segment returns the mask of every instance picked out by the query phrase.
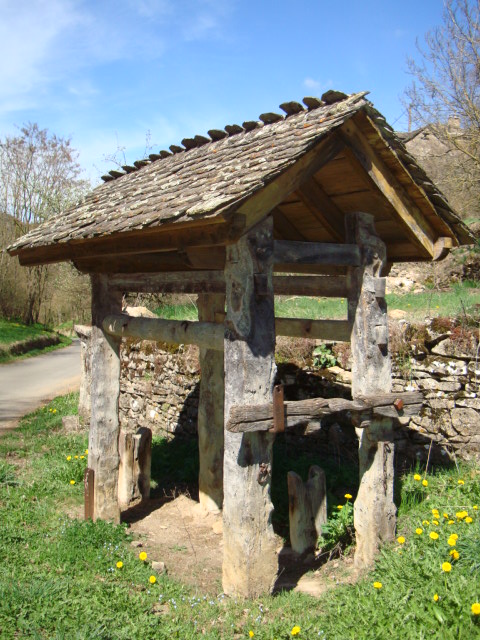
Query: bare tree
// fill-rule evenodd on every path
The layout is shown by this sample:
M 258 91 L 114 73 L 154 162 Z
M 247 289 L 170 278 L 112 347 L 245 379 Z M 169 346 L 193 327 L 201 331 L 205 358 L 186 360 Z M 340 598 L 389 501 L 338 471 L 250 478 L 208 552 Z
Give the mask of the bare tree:
M 417 42 L 418 59 L 408 59 L 408 68 L 413 77 L 413 81 L 406 91 L 404 101 L 414 125 L 418 127 L 427 127 L 445 147 L 444 152 L 451 154 L 449 175 L 443 176 L 447 187 L 446 192 L 463 192 L 463 197 L 459 199 L 461 209 L 470 208 L 474 202 L 473 197 L 478 198 L 480 186 L 480 0 L 445 0 L 443 24 L 425 34 L 424 44 Z
M 0 248 L 4 250 L 9 243 L 50 216 L 58 214 L 82 195 L 89 186 L 81 177 L 81 169 L 77 159 L 78 154 L 71 146 L 70 140 L 51 134 L 45 129 L 41 129 L 35 124 L 29 124 L 21 128 L 18 136 L 8 136 L 0 142 Z M 2 251 L 0 262 L 0 296 L 2 311 L 5 315 L 21 315 L 23 320 L 28 323 L 38 322 L 42 303 L 48 293 L 48 285 L 52 269 L 45 265 L 29 268 L 23 278 L 16 264 Z

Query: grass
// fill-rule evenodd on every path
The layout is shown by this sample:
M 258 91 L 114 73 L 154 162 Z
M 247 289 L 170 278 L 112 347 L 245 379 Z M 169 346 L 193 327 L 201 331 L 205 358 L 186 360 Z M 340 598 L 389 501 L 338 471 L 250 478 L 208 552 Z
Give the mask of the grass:
M 41 324 L 28 325 L 0 318 L 0 364 L 4 364 L 29 357 L 31 357 L 55 350 L 72 344 L 72 339 L 64 335 L 58 335 L 59 344 L 38 348 L 30 348 L 26 353 L 18 354 L 9 353 L 9 347 L 15 343 L 33 341 L 40 338 L 47 337 L 56 336 L 56 334 Z
M 50 335 L 52 332 L 48 330 L 41 324 L 26 325 L 19 322 L 15 322 L 0 318 L 0 344 L 5 345 L 13 344 L 12 343 L 42 336 Z
M 62 433 L 61 416 L 75 412 L 77 395 L 62 396 L 23 420 L 19 429 L 0 439 L 0 639 L 16 638 L 94 640 L 176 639 L 240 639 L 252 637 L 261 640 L 287 640 L 299 626 L 298 638 L 402 640 L 406 638 L 469 639 L 480 636 L 479 616 L 472 614 L 472 604 L 480 602 L 480 565 L 478 550 L 480 543 L 480 471 L 472 464 L 425 475 L 428 486 L 422 486 L 423 474 L 405 473 L 400 483 L 398 533 L 406 540 L 385 545 L 374 570 L 354 585 L 336 586 L 319 599 L 293 592 L 244 601 L 222 596 L 207 597 L 162 575 L 152 585 L 150 560 L 141 561 L 132 546 L 125 526 L 77 519 L 82 511 L 83 489 L 81 479 L 86 460 L 86 435 Z M 304 475 L 314 456 L 296 456 L 284 442 L 275 453 L 277 472 L 293 468 Z M 327 470 L 333 508 L 339 500 L 338 494 L 354 482 L 353 469 L 333 466 Z M 159 482 L 170 472 L 160 469 L 164 464 L 174 471 L 173 460 L 178 453 L 160 441 L 153 450 L 161 456 L 154 473 Z M 194 446 L 182 450 L 186 460 L 194 458 Z M 454 547 L 447 542 L 452 533 L 459 535 Z M 444 562 L 451 563 L 451 572 L 441 570 Z M 459 552 L 457 561 L 449 554 L 453 547 Z M 187 474 L 189 481 L 196 469 L 190 469 Z M 437 539 L 430 538 L 431 531 L 439 534 Z M 177 456 L 176 474 L 181 469 Z
M 469 281 L 453 284 L 449 290 L 442 290 L 428 289 L 421 293 L 387 294 L 386 299 L 389 310 L 399 309 L 406 312 L 411 319 L 416 320 L 423 319 L 427 316 L 455 316 L 463 314 L 469 314 L 478 315 L 478 307 L 474 306 L 480 304 L 480 283 Z M 320 298 L 291 296 L 293 297 L 276 297 L 275 302 L 275 315 L 279 317 L 289 317 L 319 319 L 334 319 L 347 318 L 347 301 L 343 298 Z M 171 305 L 163 305 L 154 311 L 160 317 L 168 319 L 189 320 L 198 320 L 198 314 L 196 306 L 191 299 L 183 304 Z

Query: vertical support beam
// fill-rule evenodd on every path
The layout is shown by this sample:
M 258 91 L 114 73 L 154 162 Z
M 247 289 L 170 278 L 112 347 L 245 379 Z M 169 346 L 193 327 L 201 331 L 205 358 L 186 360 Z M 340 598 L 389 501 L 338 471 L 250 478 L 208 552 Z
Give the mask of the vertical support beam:
M 200 366 L 201 372 L 198 417 L 199 463 L 199 502 L 209 512 L 218 512 L 222 509 L 223 501 L 224 398 L 224 355 L 222 351 L 200 347 Z M 197 302 L 199 321 L 215 322 L 215 313 L 223 314 L 225 310 L 225 294 L 199 294 Z
M 88 467 L 94 470 L 94 505 L 93 518 L 108 520 L 118 523 L 120 519 L 120 512 L 117 499 L 119 458 L 118 448 L 119 428 L 118 405 L 120 385 L 120 338 L 111 336 L 104 332 L 102 325 L 105 315 L 121 312 L 121 293 L 109 289 L 108 277 L 104 274 L 92 275 L 92 325 L 91 340 L 92 358 L 91 417 L 89 439 L 89 454 Z
M 233 245 L 227 247 L 225 274 L 227 298 L 227 313 L 225 325 L 225 424 L 232 405 L 262 404 L 271 402 L 276 369 L 274 357 L 275 335 L 273 286 L 272 281 L 273 259 L 273 221 L 271 215 Z M 238 434 L 225 431 L 223 533 L 224 537 L 223 588 L 226 594 L 252 598 L 272 590 L 278 567 L 275 536 L 271 522 L 273 507 L 270 496 L 273 434 L 264 432 Z
M 346 215 L 346 242 L 359 244 L 363 266 L 350 269 L 350 296 L 348 302 L 349 319 L 353 324 L 351 343 L 353 361 L 352 366 L 352 392 L 354 400 L 359 394 L 372 395 L 391 392 L 391 362 L 388 346 L 387 308 L 378 279 L 386 262 L 386 252 L 385 245 L 376 234 L 372 215 L 360 213 Z M 396 511 L 393 499 L 394 469 L 394 449 L 391 419 L 378 419 L 370 422 L 357 432 L 359 439 L 359 465 L 360 485 L 354 508 L 354 521 L 356 533 L 356 544 L 355 563 L 357 567 L 365 567 L 372 564 L 381 544 L 395 537 Z

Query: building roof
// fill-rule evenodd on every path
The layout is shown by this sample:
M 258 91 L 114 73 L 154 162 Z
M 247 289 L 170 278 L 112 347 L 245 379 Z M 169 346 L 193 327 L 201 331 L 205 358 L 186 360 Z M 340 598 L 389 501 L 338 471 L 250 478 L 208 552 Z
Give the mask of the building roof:
M 390 261 L 434 259 L 440 257 L 439 241 L 448 247 L 473 242 L 471 234 L 386 122 L 361 92 L 350 96 L 332 90 L 319 99 L 304 98 L 305 107 L 295 102 L 281 104 L 286 116 L 266 112 L 259 120 L 209 131 L 209 137 L 200 136 L 182 141 L 182 147 L 171 145 L 172 153 L 164 151 L 103 177 L 105 182 L 64 213 L 51 218 L 8 247 L 10 255 L 18 255 L 22 264 L 35 264 L 72 259 L 84 271 L 117 269 L 138 270 L 144 263 L 146 271 L 180 268 L 218 268 L 223 247 L 272 211 L 276 238 L 322 242 L 342 242 L 344 214 L 350 211 L 364 211 L 374 214 L 378 233 L 386 243 Z M 217 261 L 210 266 L 213 259 L 208 247 L 217 247 Z M 136 255 L 136 262 L 124 257 Z

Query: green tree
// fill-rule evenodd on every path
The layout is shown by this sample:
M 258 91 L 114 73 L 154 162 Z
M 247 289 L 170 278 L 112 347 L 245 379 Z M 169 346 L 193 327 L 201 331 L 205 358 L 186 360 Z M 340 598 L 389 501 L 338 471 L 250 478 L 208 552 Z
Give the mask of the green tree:
M 52 267 L 43 265 L 19 269 L 18 264 L 5 254 L 5 249 L 11 242 L 48 218 L 63 211 L 85 193 L 89 185 L 82 177 L 77 152 L 72 148 L 70 140 L 49 133 L 47 129 L 40 129 L 37 124 L 29 124 L 19 129 L 19 135 L 5 137 L 0 143 L 0 239 L 2 252 L 0 256 L 0 311 L 7 316 L 20 316 L 24 322 L 33 323 L 39 321 L 40 311 L 48 293 L 48 286 L 53 274 Z

